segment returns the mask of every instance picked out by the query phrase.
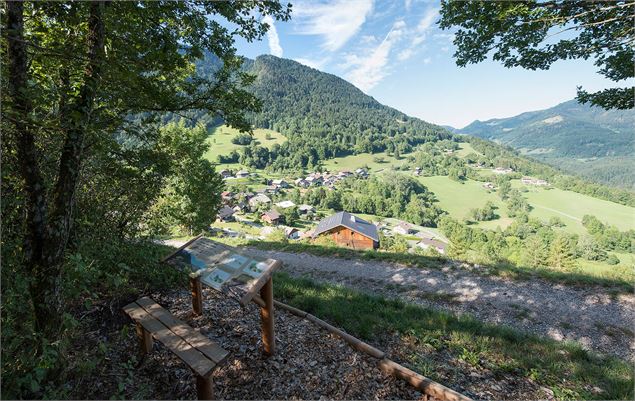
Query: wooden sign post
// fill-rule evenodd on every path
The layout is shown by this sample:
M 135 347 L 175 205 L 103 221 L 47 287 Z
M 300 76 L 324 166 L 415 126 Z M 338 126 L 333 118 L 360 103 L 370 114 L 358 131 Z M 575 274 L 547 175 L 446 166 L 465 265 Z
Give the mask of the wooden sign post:
M 193 313 L 196 315 L 202 315 L 203 311 L 202 288 L 200 276 L 194 274 L 190 276 L 190 286 L 192 297 L 192 303 Z
M 231 247 L 200 236 L 189 241 L 167 257 L 162 260 L 190 272 L 190 286 L 192 297 L 192 306 L 194 314 L 199 315 L 203 314 L 202 289 L 203 284 L 229 296 L 238 297 L 239 302 L 243 307 L 253 301 L 260 306 L 261 324 L 263 350 L 266 355 L 274 355 L 275 349 L 273 285 L 272 276 L 274 271 L 282 265 L 279 260 L 257 258 L 249 255 L 242 254 Z
M 260 307 L 262 337 L 264 353 L 270 356 L 275 353 L 275 342 L 274 319 L 273 281 L 271 276 L 260 290 L 260 295 L 266 305 Z

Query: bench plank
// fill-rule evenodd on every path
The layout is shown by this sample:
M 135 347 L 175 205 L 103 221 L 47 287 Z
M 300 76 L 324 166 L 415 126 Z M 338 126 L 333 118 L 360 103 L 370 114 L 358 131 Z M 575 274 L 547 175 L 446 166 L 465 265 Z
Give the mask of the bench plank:
M 176 318 L 170 313 L 148 297 L 143 297 L 136 301 L 141 307 L 166 326 L 185 341 L 197 349 L 217 364 L 223 361 L 230 353 L 218 345 L 205 336 L 191 328 L 190 326 Z
M 162 323 L 151 315 L 141 306 L 135 303 L 132 303 L 124 307 L 124 311 L 134 320 L 138 322 L 147 330 L 151 333 L 153 337 L 161 342 L 180 358 L 184 362 L 199 376 L 205 377 L 211 373 L 216 364 L 202 353 L 174 333 Z

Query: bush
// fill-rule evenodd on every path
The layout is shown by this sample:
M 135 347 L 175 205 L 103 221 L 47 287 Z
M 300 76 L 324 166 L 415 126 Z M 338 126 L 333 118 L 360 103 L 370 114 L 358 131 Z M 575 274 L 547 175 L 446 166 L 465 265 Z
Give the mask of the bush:
M 232 144 L 243 145 L 248 145 L 254 140 L 252 136 L 250 134 L 244 133 L 240 133 L 231 139 Z
M 613 254 L 611 254 L 607 257 L 606 262 L 607 264 L 612 265 L 616 265 L 620 263 L 620 259 L 616 256 Z
M 112 305 L 120 300 L 159 288 L 172 288 L 185 285 L 187 276 L 168 266 L 158 264 L 158 260 L 173 249 L 145 241 L 126 242 L 112 241 L 87 241 L 78 244 L 73 254 L 68 255 L 63 270 L 62 285 L 66 311 L 64 315 L 61 340 L 50 343 L 35 335 L 28 291 L 29 278 L 16 260 L 3 260 L 2 279 L 2 354 L 9 357 L 2 358 L 1 373 L 3 398 L 12 399 L 24 398 L 28 399 L 43 398 L 63 399 L 69 397 L 63 385 L 67 377 L 77 374 L 89 374 L 89 372 L 78 372 L 70 369 L 81 369 L 78 364 L 67 366 L 69 345 L 81 343 L 85 328 L 80 326 L 75 316 L 90 309 L 99 300 L 107 298 Z M 33 350 L 40 349 L 39 355 Z

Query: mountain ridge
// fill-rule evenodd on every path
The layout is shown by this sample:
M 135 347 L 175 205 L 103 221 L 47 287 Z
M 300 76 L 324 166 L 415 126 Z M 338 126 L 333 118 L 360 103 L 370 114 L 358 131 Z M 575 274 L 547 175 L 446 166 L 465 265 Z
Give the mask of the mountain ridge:
M 635 155 L 635 116 L 631 111 L 609 110 L 583 105 L 571 100 L 543 110 L 528 111 L 511 117 L 490 119 L 483 121 L 476 120 L 464 128 L 457 130 L 458 133 L 475 136 L 513 147 L 523 154 L 575 174 L 600 182 L 635 189 L 635 164 L 632 159 Z

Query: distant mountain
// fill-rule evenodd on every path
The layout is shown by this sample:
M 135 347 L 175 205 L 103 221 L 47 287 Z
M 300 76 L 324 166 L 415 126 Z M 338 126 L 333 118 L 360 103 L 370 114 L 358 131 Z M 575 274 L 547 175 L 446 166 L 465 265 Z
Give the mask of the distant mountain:
M 631 110 L 615 110 L 607 111 L 600 108 L 582 105 L 573 100 L 558 105 L 549 109 L 524 113 L 514 117 L 474 122 L 457 132 L 492 140 L 513 147 L 522 153 L 576 174 L 580 174 L 594 180 L 628 188 L 635 188 L 635 113 Z

